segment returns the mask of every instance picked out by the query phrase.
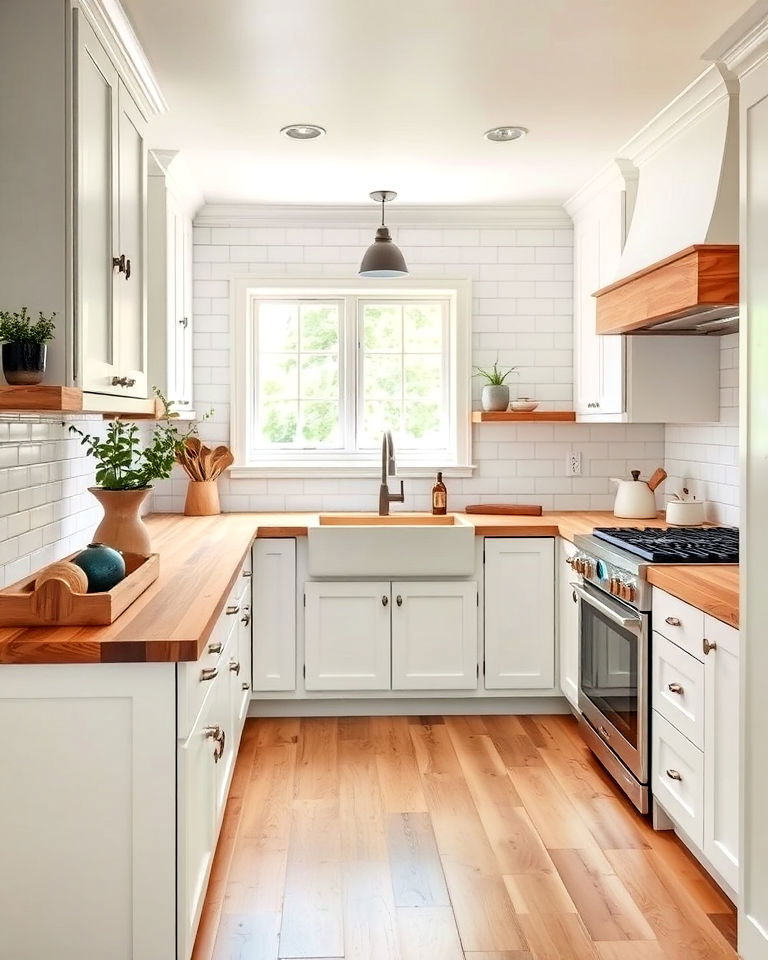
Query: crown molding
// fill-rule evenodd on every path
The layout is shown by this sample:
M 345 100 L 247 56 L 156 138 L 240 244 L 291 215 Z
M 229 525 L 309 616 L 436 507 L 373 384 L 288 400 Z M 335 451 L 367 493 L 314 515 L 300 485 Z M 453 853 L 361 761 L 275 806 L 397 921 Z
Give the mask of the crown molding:
M 654 117 L 634 136 L 619 149 L 618 154 L 630 160 L 639 167 L 687 128 L 724 101 L 736 102 L 738 95 L 738 81 L 722 63 L 714 63 L 708 67 L 686 88 Z
M 182 207 L 187 216 L 193 220 L 198 210 L 203 206 L 204 199 L 196 179 L 189 168 L 184 155 L 178 150 L 152 148 L 147 151 L 148 163 L 148 177 L 162 177 L 170 191 Z
M 613 160 L 603 168 L 590 180 L 570 197 L 564 204 L 564 208 L 573 219 L 577 219 L 583 210 L 592 205 L 594 201 L 609 191 L 620 191 L 635 192 L 638 179 L 638 169 L 631 160 L 621 157 Z
M 522 205 L 402 205 L 388 206 L 386 213 L 387 223 L 391 226 L 415 228 L 421 227 L 444 228 L 571 228 L 571 220 L 563 207 L 555 205 L 528 206 Z M 373 204 L 312 204 L 204 204 L 196 218 L 196 225 L 207 226 L 283 227 L 287 224 L 335 227 L 365 228 L 377 223 L 377 214 Z
M 146 118 L 167 112 L 168 107 L 147 57 L 119 0 L 77 0 L 77 6 L 86 15 L 98 38 L 120 70 L 125 82 Z
M 768 60 L 768 0 L 759 0 L 722 35 L 703 55 L 704 60 L 721 63 L 741 81 L 746 76 Z

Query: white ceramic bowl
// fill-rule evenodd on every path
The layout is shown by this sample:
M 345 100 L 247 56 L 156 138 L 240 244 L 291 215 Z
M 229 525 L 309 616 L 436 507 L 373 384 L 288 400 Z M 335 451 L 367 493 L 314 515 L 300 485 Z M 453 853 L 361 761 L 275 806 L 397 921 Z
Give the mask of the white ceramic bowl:
M 671 500 L 667 503 L 666 512 L 666 519 L 669 524 L 679 526 L 692 526 L 704 523 L 705 519 L 704 501 L 685 501 Z
M 510 402 L 510 409 L 515 412 L 529 412 L 535 410 L 540 403 L 530 398 L 518 398 Z

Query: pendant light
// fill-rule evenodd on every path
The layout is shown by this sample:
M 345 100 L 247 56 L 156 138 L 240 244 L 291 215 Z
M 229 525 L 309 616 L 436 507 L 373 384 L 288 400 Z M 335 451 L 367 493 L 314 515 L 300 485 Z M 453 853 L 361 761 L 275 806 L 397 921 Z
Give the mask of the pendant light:
M 374 243 L 369 246 L 364 255 L 359 270 L 359 276 L 371 278 L 391 278 L 408 276 L 408 269 L 401 251 L 394 243 L 384 221 L 384 204 L 397 198 L 397 192 L 381 190 L 370 193 L 371 199 L 382 204 L 382 221 L 376 232 Z

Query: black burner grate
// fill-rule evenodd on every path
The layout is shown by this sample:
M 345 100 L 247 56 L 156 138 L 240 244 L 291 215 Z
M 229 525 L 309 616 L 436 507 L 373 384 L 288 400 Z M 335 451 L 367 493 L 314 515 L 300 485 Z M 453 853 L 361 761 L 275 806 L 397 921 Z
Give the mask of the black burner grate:
M 656 563 L 739 563 L 739 529 L 734 527 L 680 527 L 665 530 L 656 528 L 599 528 L 594 530 L 594 536 L 622 548 L 643 559 Z

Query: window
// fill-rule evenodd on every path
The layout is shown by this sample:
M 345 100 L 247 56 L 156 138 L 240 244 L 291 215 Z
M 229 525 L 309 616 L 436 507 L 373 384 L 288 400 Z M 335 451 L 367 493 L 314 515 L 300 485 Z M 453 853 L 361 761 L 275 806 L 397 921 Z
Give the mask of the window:
M 382 431 L 392 430 L 399 467 L 412 474 L 440 468 L 469 475 L 469 322 L 458 314 L 467 301 L 465 286 L 455 281 L 425 288 L 398 285 L 395 291 L 375 289 L 366 281 L 338 287 L 311 282 L 286 289 L 263 282 L 240 280 L 233 302 L 233 370 L 235 386 L 232 413 L 236 466 L 232 475 L 304 475 L 347 476 L 378 472 Z

